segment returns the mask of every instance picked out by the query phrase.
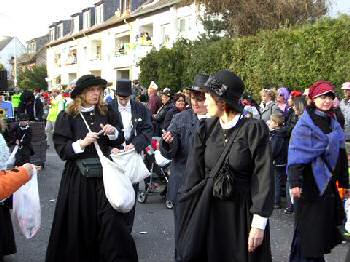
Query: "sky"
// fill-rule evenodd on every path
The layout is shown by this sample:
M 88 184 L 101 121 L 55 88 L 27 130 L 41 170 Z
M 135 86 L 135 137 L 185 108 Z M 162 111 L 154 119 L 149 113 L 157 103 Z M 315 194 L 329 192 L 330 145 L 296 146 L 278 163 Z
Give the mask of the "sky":
M 24 43 L 30 39 L 44 35 L 48 33 L 48 27 L 54 22 L 70 18 L 71 15 L 93 5 L 95 3 L 99 0 L 30 0 L 32 1 L 24 0 L 1 0 L 0 19 L 0 36 L 8 35 L 12 36 L 16 36 Z M 330 12 L 330 16 L 335 16 L 339 12 L 350 14 L 350 0 L 333 0 L 334 4 Z

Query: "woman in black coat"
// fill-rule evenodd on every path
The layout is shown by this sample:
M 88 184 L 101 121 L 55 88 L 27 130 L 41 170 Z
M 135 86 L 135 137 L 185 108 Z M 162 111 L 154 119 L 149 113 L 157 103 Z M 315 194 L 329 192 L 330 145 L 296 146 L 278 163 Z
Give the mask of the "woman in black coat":
M 324 262 L 324 254 L 330 253 L 333 248 L 343 240 L 337 227 L 342 225 L 345 216 L 343 206 L 336 185 L 337 180 L 341 188 L 346 188 L 346 195 L 349 195 L 348 163 L 345 148 L 345 137 L 342 129 L 331 110 L 334 97 L 334 87 L 330 82 L 319 81 L 310 86 L 309 97 L 313 102 L 302 115 L 293 130 L 289 147 L 287 172 L 292 196 L 296 201 L 295 231 L 291 248 L 290 262 Z
M 162 129 L 167 130 L 174 116 L 175 115 L 185 110 L 186 108 L 186 98 L 184 94 L 180 93 L 179 93 L 175 95 L 173 99 L 174 103 L 174 106 L 166 113 L 162 128 Z
M 53 137 L 54 146 L 61 159 L 65 161 L 65 166 L 62 176 L 46 257 L 46 262 L 91 262 L 102 261 L 106 262 L 127 261 L 133 262 L 138 261 L 136 248 L 126 223 L 128 215 L 114 210 L 106 198 L 102 176 L 97 174 L 93 177 L 84 176 L 77 165 L 79 160 L 89 158 L 98 158 L 94 145 L 94 141 L 98 143 L 104 155 L 108 156 L 112 147 L 118 147 L 124 140 L 121 127 L 120 117 L 103 103 L 102 93 L 107 81 L 91 75 L 85 75 L 80 78 L 71 94 L 73 101 L 69 106 L 66 112 L 62 111 L 59 115 L 56 122 Z M 89 132 L 80 114 L 84 116 L 92 132 Z
M 248 119 L 242 117 L 242 106 L 239 101 L 244 89 L 244 85 L 240 78 L 228 70 L 221 70 L 207 81 L 206 103 L 209 115 L 214 118 L 201 121 L 199 127 L 194 135 L 193 148 L 186 166 L 187 171 L 183 192 L 186 192 L 209 175 L 210 171 L 214 168 L 232 134 L 236 132 L 233 142 L 223 166 L 229 172 L 228 176 L 232 179 L 233 193 L 228 199 L 222 200 L 213 192 L 208 204 L 210 207 L 208 224 L 203 224 L 201 230 L 206 232 L 204 244 L 198 252 L 202 256 L 195 261 L 222 262 L 267 262 L 272 261 L 271 255 L 268 219 L 273 209 L 273 201 L 274 179 L 272 169 L 271 151 L 268 128 L 262 120 Z M 189 261 L 182 258 L 184 246 L 180 246 L 178 252 L 178 261 Z M 207 218 L 201 217 L 198 223 L 203 223 Z M 179 228 L 180 235 L 185 230 Z M 218 178 L 216 173 L 214 181 Z

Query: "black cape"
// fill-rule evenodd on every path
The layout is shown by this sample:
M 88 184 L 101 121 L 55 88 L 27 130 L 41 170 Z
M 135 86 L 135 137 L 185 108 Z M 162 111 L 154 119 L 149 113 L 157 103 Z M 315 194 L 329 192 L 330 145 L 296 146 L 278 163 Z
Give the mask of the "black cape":
M 232 201 L 225 201 L 212 197 L 207 239 L 207 248 L 202 253 L 207 255 L 204 261 L 217 262 L 267 262 L 272 261 L 270 243 L 269 226 L 267 225 L 262 245 L 252 253 L 248 253 L 248 235 L 250 231 L 253 214 L 257 214 L 264 217 L 269 217 L 273 209 L 273 194 L 274 182 L 272 170 L 271 149 L 269 138 L 269 132 L 264 121 L 252 119 L 238 131 L 237 136 L 228 155 L 228 164 L 234 175 L 236 198 Z M 201 121 L 198 131 L 194 135 L 193 148 L 188 160 L 186 169 L 188 171 L 183 189 L 190 188 L 210 173 L 224 149 L 225 140 L 230 136 L 235 127 L 224 132 L 218 120 L 210 130 L 206 130 L 207 123 Z M 205 121 L 213 121 L 212 118 Z

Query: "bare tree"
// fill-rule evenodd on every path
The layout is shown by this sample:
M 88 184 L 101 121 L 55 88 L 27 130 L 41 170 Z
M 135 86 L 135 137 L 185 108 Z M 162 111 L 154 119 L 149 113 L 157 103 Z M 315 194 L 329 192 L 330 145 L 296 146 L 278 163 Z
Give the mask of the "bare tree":
M 307 21 L 312 21 L 326 14 L 329 6 L 332 0 L 182 0 L 186 4 L 194 2 L 197 4 L 203 4 L 206 8 L 206 13 L 210 15 L 221 15 L 222 19 L 226 28 L 225 29 L 230 36 L 239 35 L 245 35 L 254 34 L 263 29 L 276 29 L 281 27 L 304 23 Z

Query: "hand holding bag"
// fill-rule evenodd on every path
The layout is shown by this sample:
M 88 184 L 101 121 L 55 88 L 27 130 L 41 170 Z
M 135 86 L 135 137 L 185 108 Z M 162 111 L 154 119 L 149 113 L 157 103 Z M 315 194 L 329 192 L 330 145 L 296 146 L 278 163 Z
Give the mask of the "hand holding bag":
M 142 181 L 151 174 L 145 165 L 142 158 L 140 154 L 136 152 L 134 148 L 125 152 L 120 152 L 116 154 L 111 154 L 111 157 L 116 164 L 120 167 L 120 169 L 124 170 L 124 174 L 129 177 L 130 181 L 134 184 L 134 183 L 138 183 Z
M 103 181 L 105 193 L 106 197 L 113 208 L 118 211 L 122 213 L 128 213 L 133 207 L 135 203 L 135 192 L 132 186 L 132 184 L 128 176 L 126 176 L 124 170 L 122 169 L 115 163 L 103 155 L 103 153 L 100 148 L 97 142 L 94 143 L 103 171 Z M 89 131 L 91 131 L 83 115 L 80 114 Z
M 18 189 L 13 195 L 13 210 L 15 221 L 14 221 L 17 226 L 22 234 L 28 239 L 34 237 L 38 231 L 41 225 L 41 208 L 38 187 L 37 169 L 33 166 L 33 174 L 30 180 L 25 184 Z
M 234 141 L 240 129 L 247 119 L 240 119 L 235 129 L 232 134 L 230 139 L 226 145 L 224 150 L 217 162 L 215 166 L 205 178 L 189 190 L 182 193 L 177 204 L 178 214 L 178 220 L 177 225 L 179 229 L 177 237 L 175 235 L 177 248 L 176 257 L 176 261 L 186 262 L 193 261 L 205 261 L 205 254 L 207 238 L 207 232 L 210 210 L 210 205 L 213 194 L 213 189 L 214 179 L 217 175 L 222 167 Z

